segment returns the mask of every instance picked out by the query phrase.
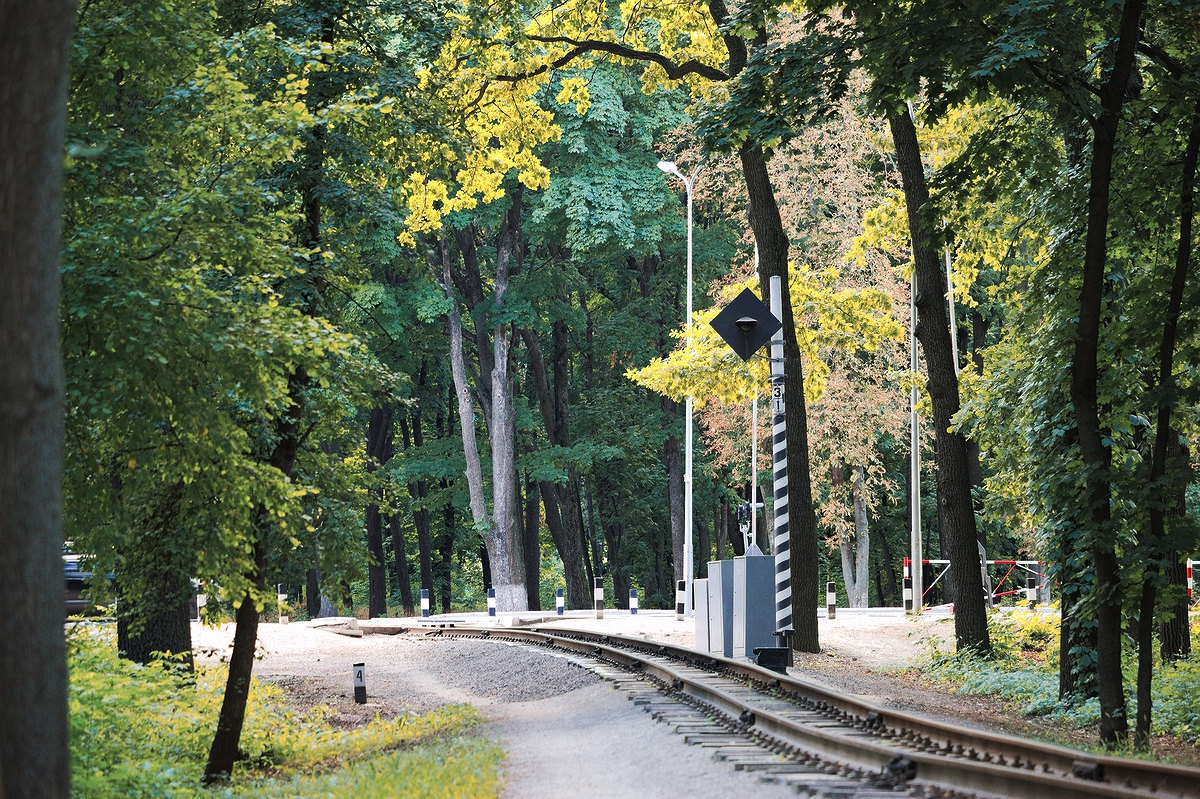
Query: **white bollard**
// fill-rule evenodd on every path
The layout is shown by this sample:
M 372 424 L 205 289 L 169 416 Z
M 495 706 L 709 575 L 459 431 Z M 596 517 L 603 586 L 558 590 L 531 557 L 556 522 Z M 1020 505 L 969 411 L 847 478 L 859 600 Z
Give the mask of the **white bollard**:
M 678 580 L 676 587 L 676 602 L 677 620 L 684 620 L 686 609 L 686 582 L 683 580 Z
M 365 681 L 365 663 L 357 663 L 353 665 L 353 677 L 355 700 L 356 704 L 365 704 L 367 700 Z
M 487 604 L 489 617 L 496 617 L 496 607 L 495 588 L 487 588 Z
M 636 589 L 630 587 L 629 592 L 629 607 L 631 615 L 636 615 L 638 611 L 638 594 Z
M 561 616 L 564 615 L 565 600 L 564 597 L 564 590 L 561 588 L 556 589 L 556 613 Z
M 828 581 L 826 597 L 827 605 L 827 619 L 832 620 L 836 618 L 837 596 L 835 581 Z
M 421 599 L 421 617 L 429 617 L 431 612 L 430 609 L 430 602 L 429 589 L 425 588 L 420 589 Z
M 594 581 L 595 619 L 603 619 L 604 615 L 604 597 L 603 578 L 597 576 Z
M 282 584 L 277 586 L 277 598 L 279 617 L 279 624 L 287 624 L 289 620 L 284 608 L 287 598 L 287 594 L 282 592 Z

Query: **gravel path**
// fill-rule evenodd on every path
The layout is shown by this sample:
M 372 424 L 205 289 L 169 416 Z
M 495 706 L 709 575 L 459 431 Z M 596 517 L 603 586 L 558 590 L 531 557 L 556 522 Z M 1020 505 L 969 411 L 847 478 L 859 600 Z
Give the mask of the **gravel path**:
M 752 795 L 769 799 L 795 795 L 788 787 L 764 783 L 713 758 L 706 750 L 690 746 L 593 673 L 556 654 L 493 641 L 373 634 L 357 638 L 336 634 L 313 623 L 261 624 L 255 674 L 283 688 L 296 708 L 329 705 L 334 723 L 348 727 L 363 723 L 378 713 L 384 717 L 425 712 L 448 703 L 469 703 L 479 707 L 488 720 L 481 733 L 501 742 L 507 753 L 503 796 L 512 799 L 575 797 L 648 797 Z M 798 654 L 793 676 L 863 696 L 878 704 L 995 728 L 989 707 L 978 698 L 949 695 L 894 673 L 895 668 L 910 663 L 927 637 L 952 638 L 953 622 L 934 613 L 915 622 L 894 611 L 840 611 L 837 620 L 820 619 L 822 654 Z M 585 614 L 543 626 L 590 629 L 693 646 L 692 620 L 677 621 L 673 613 L 610 611 L 602 621 Z M 209 628 L 193 625 L 193 643 L 202 659 L 227 658 L 234 627 Z M 365 663 L 368 704 L 354 704 L 351 668 L 354 663 Z M 362 624 L 416 624 L 416 620 L 379 620 Z M 476 613 L 470 623 L 488 623 L 487 617 Z M 536 621 L 509 617 L 506 624 Z

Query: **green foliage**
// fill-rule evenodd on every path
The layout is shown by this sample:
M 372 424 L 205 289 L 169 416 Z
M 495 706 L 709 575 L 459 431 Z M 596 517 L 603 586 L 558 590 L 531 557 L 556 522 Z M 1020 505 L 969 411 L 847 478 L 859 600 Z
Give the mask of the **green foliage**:
M 1095 698 L 1084 701 L 1058 698 L 1058 669 L 1059 617 L 1056 612 L 1039 612 L 1018 608 L 989 615 L 989 630 L 995 657 L 983 660 L 970 652 L 953 653 L 942 650 L 935 639 L 930 639 L 916 669 L 925 677 L 952 685 L 963 693 L 997 696 L 1019 704 L 1024 714 L 1050 717 L 1080 727 L 1096 723 L 1101 715 Z M 1157 664 L 1152 684 L 1153 733 L 1177 736 L 1188 742 L 1200 742 L 1200 699 L 1194 689 L 1200 679 L 1200 658 L 1194 653 L 1191 658 L 1172 664 Z M 1125 683 L 1131 692 L 1136 682 L 1131 673 Z M 1127 656 L 1126 661 L 1131 664 L 1137 659 Z
M 113 636 L 101 628 L 79 626 L 70 634 L 70 715 L 73 782 L 76 796 L 100 799 L 107 797 L 320 796 L 390 795 L 468 797 L 496 795 L 499 751 L 493 744 L 467 735 L 481 718 L 471 706 L 449 706 L 420 717 L 408 716 L 388 721 L 378 718 L 359 728 L 344 730 L 328 722 L 325 707 L 303 715 L 287 708 L 279 690 L 256 680 L 251 692 L 241 744 L 244 767 L 231 786 L 209 791 L 199 785 L 225 682 L 225 668 L 200 668 L 194 676 L 163 662 L 146 667 L 116 658 Z

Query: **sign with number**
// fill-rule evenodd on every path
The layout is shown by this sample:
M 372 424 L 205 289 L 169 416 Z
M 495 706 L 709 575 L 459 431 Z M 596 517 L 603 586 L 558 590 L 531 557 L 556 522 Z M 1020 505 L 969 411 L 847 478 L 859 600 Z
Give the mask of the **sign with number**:
M 777 415 L 784 413 L 784 386 L 780 383 L 772 385 L 772 401 L 773 413 Z
M 364 664 L 355 664 L 353 668 L 353 673 L 354 685 L 356 688 L 365 687 L 365 668 Z

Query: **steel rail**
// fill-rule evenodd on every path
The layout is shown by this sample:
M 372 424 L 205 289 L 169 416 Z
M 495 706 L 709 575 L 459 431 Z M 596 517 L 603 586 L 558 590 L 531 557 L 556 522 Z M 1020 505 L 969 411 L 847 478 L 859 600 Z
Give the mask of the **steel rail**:
M 1186 799 L 1200 795 L 1200 769 L 1088 753 L 1000 734 L 970 729 L 880 707 L 753 664 L 711 655 L 671 644 L 630 637 L 581 631 L 443 625 L 429 632 L 516 641 L 566 650 L 609 662 L 659 681 L 665 690 L 685 696 L 743 726 L 748 732 L 856 769 L 876 773 L 896 768 L 898 761 L 919 782 L 953 789 L 1029 799 Z M 822 724 L 788 717 L 787 712 L 750 704 L 713 681 L 713 675 L 725 676 L 754 689 L 763 698 L 772 697 L 792 704 L 800 710 L 822 715 Z M 688 673 L 699 668 L 708 678 Z

